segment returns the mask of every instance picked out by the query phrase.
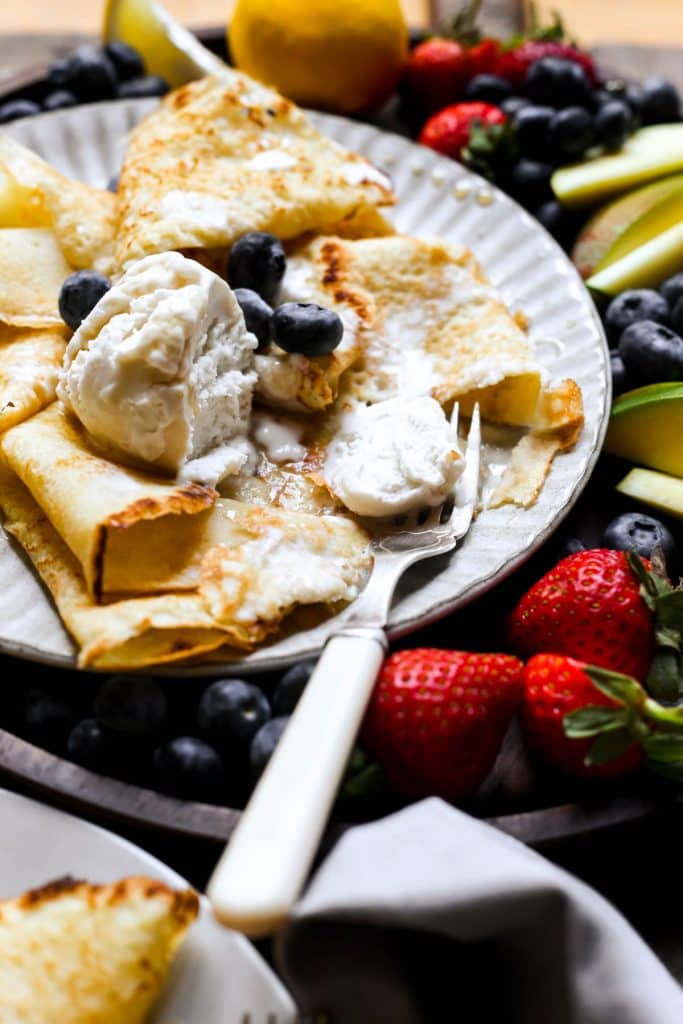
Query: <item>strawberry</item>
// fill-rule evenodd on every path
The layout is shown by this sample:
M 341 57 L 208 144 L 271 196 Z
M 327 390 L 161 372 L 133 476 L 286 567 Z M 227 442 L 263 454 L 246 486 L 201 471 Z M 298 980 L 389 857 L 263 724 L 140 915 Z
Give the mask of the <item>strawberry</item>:
M 433 37 L 417 45 L 411 52 L 406 70 L 406 81 L 410 90 L 424 105 L 430 111 L 438 109 L 455 100 L 462 92 L 469 78 L 467 55 L 463 46 L 455 40 L 439 37 Z
M 501 43 L 496 39 L 489 37 L 485 37 L 466 50 L 467 61 L 467 68 L 468 80 L 480 74 L 488 74 L 493 73 L 497 61 L 502 51 Z
M 624 552 L 605 549 L 579 551 L 563 559 L 534 585 L 521 599 L 512 613 L 509 624 L 509 636 L 512 647 L 524 656 L 546 651 L 570 656 L 641 679 L 646 677 L 654 649 L 653 614 L 641 597 L 639 580 L 630 567 Z
M 522 722 L 525 733 L 533 745 L 548 761 L 568 774 L 586 777 L 610 777 L 630 773 L 642 763 L 643 755 L 641 747 L 622 731 L 618 736 L 614 729 L 604 734 L 616 746 L 605 753 L 615 753 L 614 758 L 601 763 L 594 763 L 588 756 L 594 741 L 589 737 L 570 738 L 565 731 L 565 716 L 587 708 L 619 708 L 619 703 L 599 690 L 584 671 L 584 665 L 574 659 L 555 654 L 540 654 L 531 658 L 524 669 L 524 689 L 522 709 Z M 605 720 L 607 716 L 596 716 Z
M 598 75 L 596 64 L 590 54 L 576 47 L 562 41 L 529 39 L 507 52 L 501 53 L 494 65 L 494 73 L 506 79 L 515 87 L 521 87 L 524 83 L 527 72 L 531 65 L 541 58 L 551 56 L 573 61 L 582 67 L 592 85 L 597 85 Z
M 418 140 L 422 144 L 459 161 L 469 146 L 474 125 L 485 128 L 493 128 L 504 125 L 507 119 L 505 115 L 498 107 L 479 101 L 452 104 L 432 116 L 423 127 Z
M 523 666 L 518 659 L 506 654 L 477 654 L 425 648 L 398 652 L 389 657 L 383 667 L 366 715 L 362 735 L 364 743 L 380 764 L 390 782 L 403 794 L 414 797 L 437 795 L 452 801 L 471 793 L 486 777 L 494 762 L 504 735 L 521 697 Z
M 658 699 L 675 700 L 682 691 L 681 650 L 683 639 L 683 590 L 672 590 L 658 557 L 651 563 L 634 553 L 604 549 L 579 551 L 563 559 L 530 588 L 512 611 L 508 625 L 508 635 L 512 647 L 523 656 L 544 652 L 568 655 L 594 665 L 647 681 L 650 690 Z

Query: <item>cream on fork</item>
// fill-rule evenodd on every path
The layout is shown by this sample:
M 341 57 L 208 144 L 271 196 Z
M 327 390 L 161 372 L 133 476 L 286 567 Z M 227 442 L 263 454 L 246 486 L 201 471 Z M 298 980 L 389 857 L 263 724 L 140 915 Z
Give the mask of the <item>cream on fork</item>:
M 292 717 L 228 845 L 214 871 L 207 890 L 217 918 L 225 924 L 254 937 L 270 934 L 286 920 L 306 879 L 387 647 L 385 630 L 394 589 L 406 569 L 418 561 L 452 551 L 470 527 L 478 496 L 481 441 L 478 405 L 471 419 L 465 455 L 465 468 L 450 499 L 397 530 L 376 535 L 372 543 L 375 564 L 367 586 L 348 611 L 342 626 L 331 635 Z M 457 427 L 456 405 L 452 420 Z

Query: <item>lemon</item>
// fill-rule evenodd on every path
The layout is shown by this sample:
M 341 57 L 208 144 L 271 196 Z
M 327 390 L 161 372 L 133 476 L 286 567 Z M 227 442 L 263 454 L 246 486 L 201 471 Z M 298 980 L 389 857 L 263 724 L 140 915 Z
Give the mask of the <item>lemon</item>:
M 407 29 L 399 0 L 238 0 L 229 28 L 229 44 L 232 58 L 238 67 L 255 78 L 275 87 L 287 97 L 302 105 L 346 113 L 365 111 L 388 96 L 395 85 L 407 58 Z
M 104 17 L 103 36 L 105 42 L 121 41 L 129 44 L 139 51 L 144 58 L 147 73 L 162 76 L 173 89 L 189 81 L 225 68 L 225 64 L 200 43 L 198 39 L 173 18 L 157 0 L 107 0 Z

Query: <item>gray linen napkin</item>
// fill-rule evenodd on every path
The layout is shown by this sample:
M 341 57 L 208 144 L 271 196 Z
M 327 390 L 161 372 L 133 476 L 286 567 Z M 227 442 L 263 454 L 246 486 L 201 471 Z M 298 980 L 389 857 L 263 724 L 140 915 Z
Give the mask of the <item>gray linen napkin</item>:
M 428 799 L 380 821 L 354 828 L 344 835 L 317 872 L 277 943 L 278 963 L 302 1010 L 337 1024 L 418 1024 L 450 1021 L 505 1024 L 683 1024 L 683 991 L 617 910 L 592 889 L 514 839 L 436 799 Z

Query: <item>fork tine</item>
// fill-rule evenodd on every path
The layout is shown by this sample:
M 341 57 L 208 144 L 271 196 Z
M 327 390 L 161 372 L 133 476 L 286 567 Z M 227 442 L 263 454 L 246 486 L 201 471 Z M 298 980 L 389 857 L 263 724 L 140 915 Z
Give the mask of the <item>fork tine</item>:
M 459 403 L 456 401 L 453 406 L 451 416 L 450 423 L 453 428 L 455 433 L 457 434 L 458 427 L 459 421 Z
M 466 533 L 470 526 L 476 505 L 479 486 L 481 435 L 479 406 L 477 402 L 474 408 L 471 419 L 467 440 L 465 468 L 456 485 L 455 492 L 456 503 L 449 523 L 456 538 L 460 539 Z

